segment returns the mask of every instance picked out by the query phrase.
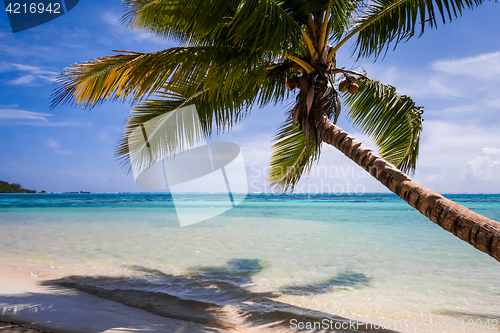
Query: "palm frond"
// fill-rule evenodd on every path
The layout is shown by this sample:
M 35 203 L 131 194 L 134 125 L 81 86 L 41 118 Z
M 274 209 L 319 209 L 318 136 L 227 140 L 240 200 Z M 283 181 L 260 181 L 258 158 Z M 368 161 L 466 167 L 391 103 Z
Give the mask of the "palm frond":
M 183 42 L 190 41 L 201 44 L 208 45 L 219 45 L 227 43 L 227 35 L 218 36 L 230 20 L 234 13 L 235 7 L 235 3 L 230 1 L 206 1 L 158 0 L 124 0 L 123 4 L 128 12 L 122 17 L 122 21 L 126 22 L 130 28 L 146 30 L 162 38 L 172 38 Z
M 223 86 L 226 92 L 240 88 L 235 82 L 241 83 L 241 77 L 258 68 L 263 69 L 272 63 L 273 57 L 269 53 L 255 52 L 246 49 L 226 47 L 198 46 L 196 47 L 178 47 L 152 53 L 144 53 L 130 52 L 113 56 L 101 58 L 85 63 L 76 64 L 66 69 L 64 73 L 59 76 L 58 81 L 61 87 L 52 95 L 52 106 L 62 103 L 74 103 L 79 104 L 86 108 L 91 108 L 109 99 L 113 100 L 130 98 L 134 102 L 162 90 L 175 89 L 180 86 L 189 86 L 191 90 L 187 95 L 193 94 L 210 86 L 219 85 Z
M 155 163 L 167 158 L 172 158 L 183 151 L 191 148 L 205 139 L 203 127 L 199 119 L 196 107 L 192 104 L 186 105 L 190 99 L 183 99 L 179 96 L 176 98 L 172 96 L 168 103 L 163 104 L 170 108 L 169 112 L 157 112 L 154 118 L 155 112 L 151 112 L 139 122 L 136 122 L 137 119 L 129 119 L 129 124 L 118 148 L 117 155 L 136 175 L 149 168 Z
M 483 0 L 375 0 L 369 2 L 364 15 L 357 20 L 356 25 L 352 32 L 345 38 L 347 39 L 357 32 L 358 34 L 355 46 L 353 52 L 357 53 L 358 57 L 379 56 L 381 52 L 388 49 L 389 45 L 394 41 L 394 48 L 399 42 L 408 40 L 416 34 L 416 29 L 420 29 L 420 36 L 424 33 L 425 28 L 436 28 L 441 20 L 443 24 L 459 17 L 465 9 L 472 9 L 476 6 L 484 2 Z
M 272 153 L 267 179 L 270 186 L 274 188 L 275 192 L 287 192 L 289 189 L 292 193 L 304 172 L 309 173 L 313 162 L 319 158 L 321 145 L 316 140 L 316 135 L 310 135 L 309 144 L 306 143 L 304 132 L 299 128 L 299 124 L 294 126 L 290 116 L 287 121 L 281 125 L 273 142 Z
M 351 22 L 353 22 L 355 16 L 357 16 L 357 8 L 361 5 L 362 1 L 341 0 L 343 1 L 332 1 L 332 8 L 331 17 L 328 23 L 329 28 L 328 29 L 329 33 L 328 37 L 330 43 L 334 43 L 339 41 L 345 33 L 350 28 Z
M 252 72 L 238 78 L 240 82 L 234 82 L 240 89 L 227 89 L 224 82 L 193 93 L 189 86 L 176 88 L 174 92 L 170 86 L 168 91 L 163 91 L 149 99 L 141 102 L 133 108 L 127 121 L 124 133 L 117 149 L 116 155 L 125 167 L 133 166 L 130 162 L 139 161 L 134 167 L 142 168 L 160 160 L 166 156 L 173 156 L 176 150 L 183 150 L 196 143 L 199 136 L 190 134 L 188 139 L 180 133 L 173 131 L 169 138 L 154 138 L 150 146 L 155 153 L 150 159 L 147 147 L 143 145 L 133 152 L 130 151 L 130 136 L 138 136 L 138 141 L 142 140 L 138 127 L 145 124 L 160 124 L 159 120 L 178 110 L 183 107 L 191 106 L 195 108 L 200 122 L 200 129 L 206 138 L 215 130 L 219 132 L 229 130 L 247 116 L 255 103 L 265 103 L 270 101 L 274 98 L 283 99 L 276 90 L 268 91 L 267 89 L 276 88 L 268 72 L 257 68 Z M 147 132 L 156 132 L 160 135 L 168 134 L 164 131 L 160 132 L 155 128 L 148 128 Z M 265 101 L 262 93 L 263 87 L 267 92 L 269 100 Z M 137 157 L 131 158 L 132 152 Z
M 253 50 L 260 49 L 277 53 L 283 52 L 290 53 L 298 47 L 301 36 L 300 25 L 291 17 L 273 0 L 255 0 L 235 1 L 215 0 L 211 1 L 201 0 L 182 1 L 178 0 L 126 0 L 125 5 L 130 11 L 122 18 L 127 21 L 129 27 L 148 30 L 161 37 L 173 37 L 183 41 L 190 41 L 198 45 L 228 46 L 237 47 L 247 47 Z
M 404 172 L 414 172 L 416 166 L 419 149 L 419 143 L 423 119 L 423 107 L 419 107 L 408 97 L 397 93 L 395 88 L 367 78 L 358 78 L 359 91 L 354 96 L 344 92 L 345 102 L 350 107 L 349 114 L 355 126 L 374 139 L 380 150 L 381 156 Z
M 295 68 L 297 66 L 287 58 L 281 62 L 274 65 L 267 70 L 266 74 L 261 83 L 259 98 L 258 102 L 260 107 L 263 107 L 271 103 L 275 105 L 284 102 L 289 95 L 289 91 L 286 87 L 287 80 L 297 77 L 298 73 Z

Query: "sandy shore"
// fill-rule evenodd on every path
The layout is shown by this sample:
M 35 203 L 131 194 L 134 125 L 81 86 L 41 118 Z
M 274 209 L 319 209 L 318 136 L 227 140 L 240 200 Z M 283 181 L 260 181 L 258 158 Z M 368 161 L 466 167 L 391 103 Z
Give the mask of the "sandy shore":
M 281 323 L 257 314 L 249 313 L 240 313 L 234 308 L 213 308 L 196 302 L 163 295 L 156 308 L 150 304 L 127 306 L 127 299 L 115 294 L 110 296 L 101 291 L 91 290 L 82 291 L 74 288 L 68 288 L 59 283 L 53 283 L 53 280 L 60 280 L 62 276 L 33 274 L 30 270 L 13 263 L 0 260 L 0 333 L 128 333 L 133 332 L 190 333 L 271 332 L 275 333 L 308 332 L 319 332 L 318 330 L 292 329 L 285 322 Z M 321 330 L 321 332 L 394 332 L 387 330 L 362 328 L 358 330 Z M 272 312 L 266 315 L 273 316 Z
M 80 291 L 52 286 L 43 286 L 43 282 L 54 278 L 54 276 L 35 276 L 30 271 L 8 264 L 2 263 L 0 273 L 0 333 L 24 332 L 30 333 L 39 332 L 67 333 L 71 332 L 106 333 L 128 333 L 132 331 L 178 333 L 215 332 L 226 333 L 236 331 L 223 329 L 197 323 L 158 316 L 143 310 L 129 307 L 122 304 L 90 295 Z
M 42 329 L 36 328 L 29 324 L 25 324 L 13 322 L 10 322 L 0 321 L 0 332 L 7 333 L 55 333 L 57 332 L 49 331 Z

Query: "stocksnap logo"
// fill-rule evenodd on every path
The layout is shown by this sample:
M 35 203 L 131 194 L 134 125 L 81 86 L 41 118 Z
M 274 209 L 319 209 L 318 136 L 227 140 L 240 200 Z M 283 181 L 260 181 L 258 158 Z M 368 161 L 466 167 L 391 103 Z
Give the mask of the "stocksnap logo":
M 33 0 L 29 1 L 9 0 L 4 0 L 6 10 L 12 30 L 14 33 L 35 27 L 57 18 L 63 15 L 72 9 L 78 4 L 79 0 Z
M 181 227 L 200 222 L 224 213 L 242 202 L 248 193 L 247 179 L 244 163 L 239 146 L 229 142 L 206 142 L 195 105 L 180 108 L 165 115 L 159 116 L 136 127 L 128 136 L 128 145 L 132 169 L 136 185 L 146 189 L 157 189 L 170 190 Z M 187 198 L 186 193 L 193 192 L 218 193 L 214 196 L 195 195 Z

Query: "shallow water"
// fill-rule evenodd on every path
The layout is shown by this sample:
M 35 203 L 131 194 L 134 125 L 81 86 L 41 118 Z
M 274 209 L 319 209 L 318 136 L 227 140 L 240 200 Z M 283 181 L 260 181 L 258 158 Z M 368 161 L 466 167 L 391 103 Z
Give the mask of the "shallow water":
M 296 315 L 320 320 L 334 316 L 355 320 L 377 322 L 401 332 L 494 332 L 500 330 L 500 264 L 431 222 L 394 195 L 290 196 L 250 195 L 236 208 L 204 222 L 180 228 L 171 197 L 166 194 L 72 194 L 12 195 L 2 194 L 0 198 L 0 250 L 4 260 L 15 261 L 32 269 L 35 274 L 49 274 L 57 277 L 74 276 L 63 283 L 84 290 L 99 290 L 99 296 L 123 301 L 129 305 L 141 304 L 153 294 L 227 307 L 258 317 L 268 317 L 287 322 Z M 500 220 L 500 195 L 454 195 L 449 198 L 493 219 Z M 202 203 L 217 204 L 221 197 L 214 195 L 185 195 L 181 199 L 195 206 Z

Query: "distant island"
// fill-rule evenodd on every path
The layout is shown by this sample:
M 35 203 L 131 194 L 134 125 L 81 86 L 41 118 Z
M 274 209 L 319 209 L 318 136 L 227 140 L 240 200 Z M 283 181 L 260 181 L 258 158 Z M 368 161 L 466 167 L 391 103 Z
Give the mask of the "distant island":
M 48 193 L 45 191 L 41 191 L 37 192 L 36 190 L 30 190 L 22 188 L 20 184 L 14 183 L 11 184 L 5 181 L 0 181 L 0 193 Z M 63 192 L 61 193 L 68 194 L 80 194 L 84 193 L 85 194 L 91 193 L 93 192 L 85 191 L 73 191 L 69 192 Z M 48 192 L 51 193 L 55 193 L 53 192 Z
M 20 184 L 13 183 L 11 184 L 7 182 L 3 181 L 0 181 L 0 193 L 37 193 L 37 191 L 35 190 L 30 190 L 22 188 Z

